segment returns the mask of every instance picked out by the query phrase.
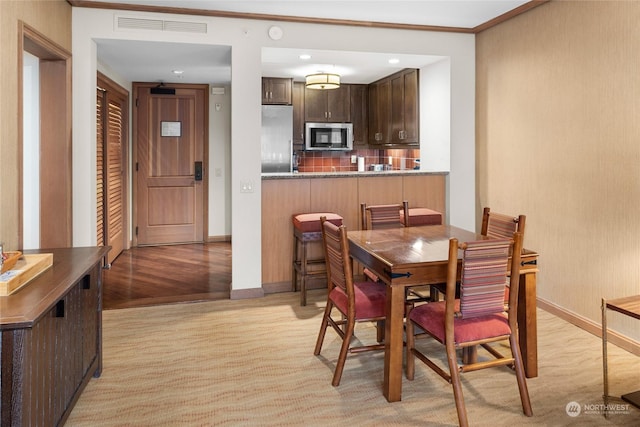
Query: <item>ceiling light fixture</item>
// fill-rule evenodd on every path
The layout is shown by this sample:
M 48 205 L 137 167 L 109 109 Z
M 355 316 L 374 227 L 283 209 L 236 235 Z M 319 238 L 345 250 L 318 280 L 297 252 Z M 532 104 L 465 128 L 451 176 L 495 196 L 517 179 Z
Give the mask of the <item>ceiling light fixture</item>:
M 307 54 L 301 54 L 300 56 L 299 54 L 299 59 L 306 60 L 310 59 L 311 57 L 311 55 Z
M 318 89 L 322 90 L 329 89 L 335 89 L 340 87 L 340 76 L 336 74 L 324 73 L 317 73 L 317 74 L 306 75 L 306 88 L 311 89 Z

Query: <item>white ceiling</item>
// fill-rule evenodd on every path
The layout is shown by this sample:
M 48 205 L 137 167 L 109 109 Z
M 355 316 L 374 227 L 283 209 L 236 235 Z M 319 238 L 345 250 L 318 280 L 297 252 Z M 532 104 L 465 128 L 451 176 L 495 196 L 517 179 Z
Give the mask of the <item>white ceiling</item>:
M 385 23 L 466 28 L 473 28 L 529 2 L 526 0 L 448 0 L 370 1 L 358 0 L 346 1 L 324 0 L 243 1 L 183 0 L 114 0 L 118 4 L 151 6 L 285 16 L 335 19 Z M 145 81 L 226 84 L 230 82 L 231 52 L 229 46 L 210 46 L 135 41 L 97 40 L 99 61 L 130 81 Z M 361 52 L 307 51 L 296 49 L 264 48 L 263 53 L 263 75 L 274 77 L 293 77 L 300 80 L 304 75 L 320 71 L 334 72 L 341 75 L 344 83 L 368 83 L 403 68 L 418 68 L 440 59 L 436 57 L 413 55 L 393 55 L 401 61 L 395 66 L 388 64 L 389 54 L 366 54 Z M 303 53 L 311 55 L 309 60 L 301 61 L 298 56 Z M 183 70 L 182 78 L 171 74 L 171 70 Z M 96 3 L 102 2 L 113 3 L 108 0 L 90 0 Z M 324 2 L 328 7 L 317 7 Z

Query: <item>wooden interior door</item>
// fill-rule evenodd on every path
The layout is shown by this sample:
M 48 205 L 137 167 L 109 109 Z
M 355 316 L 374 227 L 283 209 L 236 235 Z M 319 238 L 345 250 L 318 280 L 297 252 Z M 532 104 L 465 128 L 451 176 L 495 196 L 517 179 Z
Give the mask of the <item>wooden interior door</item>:
M 107 259 L 107 264 L 111 263 L 128 245 L 126 232 L 126 183 L 128 111 L 128 92 L 100 73 L 98 77 L 97 108 L 97 200 L 98 204 L 97 239 L 98 244 L 111 246 Z
M 165 90 L 155 91 L 157 84 L 135 83 L 134 90 L 136 99 L 135 124 L 136 211 L 136 245 L 172 244 L 204 241 L 205 193 L 205 143 L 207 136 L 208 87 L 204 85 L 171 85 L 175 93 L 169 93 Z

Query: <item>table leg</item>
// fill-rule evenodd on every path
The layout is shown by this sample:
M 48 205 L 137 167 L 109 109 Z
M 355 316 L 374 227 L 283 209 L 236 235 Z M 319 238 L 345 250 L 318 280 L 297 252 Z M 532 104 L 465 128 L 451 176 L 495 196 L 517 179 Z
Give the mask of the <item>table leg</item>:
M 536 309 L 537 305 L 536 300 L 536 272 L 529 272 L 520 275 L 518 302 L 518 315 L 519 337 L 520 348 L 525 370 L 525 374 L 527 378 L 538 377 L 537 354 L 537 316 Z
M 603 389 L 604 417 L 607 418 L 608 416 L 607 410 L 608 406 L 608 398 L 609 394 L 608 389 L 608 371 L 607 348 L 607 336 L 606 307 L 606 301 L 603 297 L 601 306 L 602 314 L 602 341 L 603 363 Z
M 637 305 L 640 303 L 640 295 L 628 298 L 616 299 L 608 301 L 602 297 L 602 329 L 603 363 L 603 385 L 604 417 L 608 418 L 608 405 L 611 398 L 609 390 L 608 377 L 608 356 L 607 351 L 608 339 L 607 310 L 612 310 L 640 320 L 640 310 Z M 628 393 L 621 396 L 622 400 L 640 408 L 640 390 L 634 392 Z
M 387 318 L 385 324 L 385 352 L 384 375 L 383 393 L 389 402 L 401 401 L 402 384 L 404 329 L 404 289 L 401 287 L 393 287 L 387 283 L 387 301 L 386 310 Z

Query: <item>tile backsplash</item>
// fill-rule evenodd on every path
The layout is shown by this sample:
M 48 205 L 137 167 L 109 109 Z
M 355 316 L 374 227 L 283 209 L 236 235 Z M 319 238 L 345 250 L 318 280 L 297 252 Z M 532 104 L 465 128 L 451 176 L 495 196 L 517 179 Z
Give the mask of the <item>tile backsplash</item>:
M 364 157 L 365 167 L 365 171 L 371 170 L 371 165 L 376 164 L 391 165 L 391 170 L 410 170 L 415 168 L 419 168 L 420 149 L 355 149 L 351 151 L 297 151 L 299 172 L 339 172 L 358 171 L 357 159 L 354 163 L 351 158 Z

